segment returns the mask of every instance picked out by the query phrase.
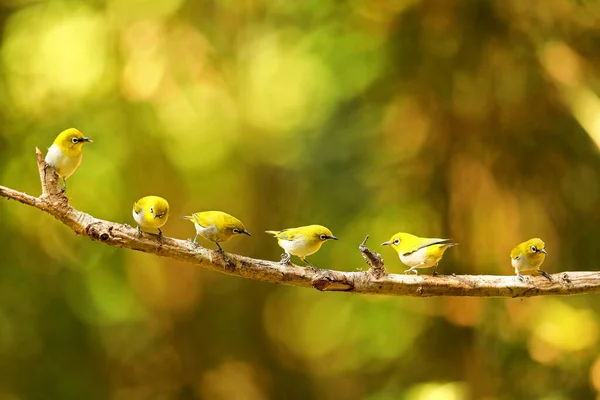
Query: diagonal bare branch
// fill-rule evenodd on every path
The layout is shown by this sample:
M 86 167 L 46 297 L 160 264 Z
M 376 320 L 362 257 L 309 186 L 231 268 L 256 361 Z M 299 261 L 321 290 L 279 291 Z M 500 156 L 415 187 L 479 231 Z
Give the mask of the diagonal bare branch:
M 279 284 L 315 288 L 322 291 L 344 291 L 353 293 L 424 297 L 441 296 L 502 297 L 527 297 L 545 295 L 563 295 L 600 293 L 600 272 L 565 272 L 552 275 L 552 282 L 542 277 L 531 277 L 528 282 L 520 282 L 515 276 L 453 275 L 442 276 L 389 274 L 385 269 L 383 260 L 379 254 L 372 252 L 366 245 L 368 235 L 358 248 L 370 268 L 366 271 L 346 272 L 331 270 L 314 270 L 310 268 L 251 258 L 233 254 L 223 255 L 216 251 L 192 245 L 189 241 L 164 237 L 160 243 L 155 235 L 144 233 L 140 239 L 132 226 L 99 219 L 73 208 L 59 189 L 59 179 L 54 170 L 44 162 L 41 151 L 36 149 L 37 161 L 41 178 L 42 196 L 36 197 L 0 185 L 0 196 L 20 202 L 47 212 L 72 229 L 75 233 L 108 245 L 131 249 L 186 262 L 230 275 Z

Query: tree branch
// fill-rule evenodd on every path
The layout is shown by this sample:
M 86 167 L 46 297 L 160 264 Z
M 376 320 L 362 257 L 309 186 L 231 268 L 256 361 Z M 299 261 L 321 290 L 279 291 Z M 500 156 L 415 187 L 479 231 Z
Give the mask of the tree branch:
M 108 245 L 131 249 L 191 263 L 205 268 L 231 275 L 262 281 L 293 286 L 312 287 L 322 291 L 341 291 L 365 294 L 375 294 L 422 297 L 441 296 L 506 297 L 527 297 L 543 295 L 567 295 L 589 293 L 600 293 L 600 272 L 565 272 L 552 275 L 553 280 L 549 281 L 543 277 L 532 277 L 526 282 L 521 282 L 514 276 L 493 276 L 451 275 L 443 276 L 390 274 L 385 270 L 383 260 L 379 254 L 373 252 L 366 247 L 367 236 L 359 247 L 362 256 L 369 267 L 367 271 L 345 272 L 330 270 L 319 270 L 293 265 L 288 265 L 231 254 L 222 255 L 217 251 L 195 246 L 188 241 L 164 237 L 159 243 L 155 234 L 144 233 L 140 239 L 132 226 L 99 219 L 73 208 L 60 190 L 59 179 L 53 168 L 46 164 L 40 151 L 36 149 L 37 159 L 43 194 L 38 198 L 0 185 L 0 196 L 15 200 L 47 212 L 79 234 Z

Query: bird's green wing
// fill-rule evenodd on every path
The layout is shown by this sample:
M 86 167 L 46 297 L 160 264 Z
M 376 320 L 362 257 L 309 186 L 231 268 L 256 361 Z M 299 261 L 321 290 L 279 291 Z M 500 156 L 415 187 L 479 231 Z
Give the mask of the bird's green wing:
M 279 231 L 265 231 L 268 233 L 273 234 L 276 238 L 286 240 L 293 240 L 297 238 L 298 234 L 297 229 L 291 228 L 287 229 L 286 229 Z
M 432 238 L 418 238 L 418 240 L 415 240 L 410 243 L 405 243 L 405 249 L 403 249 L 403 255 L 408 255 L 426 247 L 434 245 L 441 245 L 454 246 L 458 244 L 454 242 L 450 239 Z
M 199 212 L 201 213 L 197 213 L 193 214 L 193 221 L 199 225 L 206 228 L 214 224 L 215 224 L 214 218 L 209 214 L 205 212 Z

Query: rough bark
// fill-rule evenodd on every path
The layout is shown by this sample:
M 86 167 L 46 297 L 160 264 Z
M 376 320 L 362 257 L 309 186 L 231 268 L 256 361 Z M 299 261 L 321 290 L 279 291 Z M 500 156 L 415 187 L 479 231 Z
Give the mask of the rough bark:
M 366 271 L 349 272 L 321 269 L 314 270 L 303 266 L 288 265 L 226 253 L 222 254 L 216 251 L 192 245 L 189 241 L 165 237 L 159 242 L 156 235 L 144 233 L 141 238 L 137 237 L 135 228 L 129 225 L 102 220 L 77 210 L 70 205 L 68 199 L 61 191 L 58 177 L 53 168 L 45 163 L 40 150 L 36 149 L 37 160 L 41 179 L 42 193 L 38 198 L 0 185 L 0 196 L 32 206 L 50 214 L 69 227 L 76 233 L 107 245 L 131 249 L 187 262 L 209 269 L 231 275 L 272 283 L 313 288 L 323 291 L 339 291 L 356 293 L 423 297 L 444 296 L 499 297 L 527 297 L 545 295 L 565 295 L 589 293 L 600 293 L 600 272 L 565 272 L 552 275 L 552 282 L 543 277 L 531 277 L 523 283 L 514 276 L 456 275 L 438 276 L 389 274 L 384 267 L 384 262 L 380 255 L 371 251 L 366 245 L 368 235 L 358 248 L 369 267 Z

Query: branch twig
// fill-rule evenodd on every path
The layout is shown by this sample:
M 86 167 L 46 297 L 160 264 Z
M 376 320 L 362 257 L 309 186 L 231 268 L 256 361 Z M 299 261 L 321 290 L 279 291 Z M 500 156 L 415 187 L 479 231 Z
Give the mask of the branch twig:
M 365 294 L 376 294 L 423 297 L 440 296 L 507 297 L 527 297 L 543 295 L 563 295 L 600 293 L 600 272 L 566 272 L 552 275 L 552 282 L 542 277 L 531 277 L 528 282 L 521 282 L 514 276 L 483 276 L 461 275 L 435 276 L 425 275 L 421 276 L 390 274 L 385 270 L 383 260 L 379 254 L 373 252 L 366 246 L 367 236 L 359 247 L 362 256 L 370 268 L 366 271 L 346 272 L 331 270 L 313 270 L 309 268 L 256 259 L 233 254 L 221 254 L 214 250 L 194 246 L 188 241 L 164 237 L 160 243 L 153 234 L 144 233 L 141 238 L 137 238 L 136 229 L 128 225 L 99 219 L 73 208 L 59 189 L 59 180 L 54 170 L 44 162 L 40 149 L 35 149 L 42 186 L 42 194 L 38 198 L 0 185 L 0 197 L 12 199 L 47 212 L 79 234 L 108 245 L 131 249 L 187 262 L 230 275 L 279 284 L 315 288 L 322 291 L 342 291 Z

